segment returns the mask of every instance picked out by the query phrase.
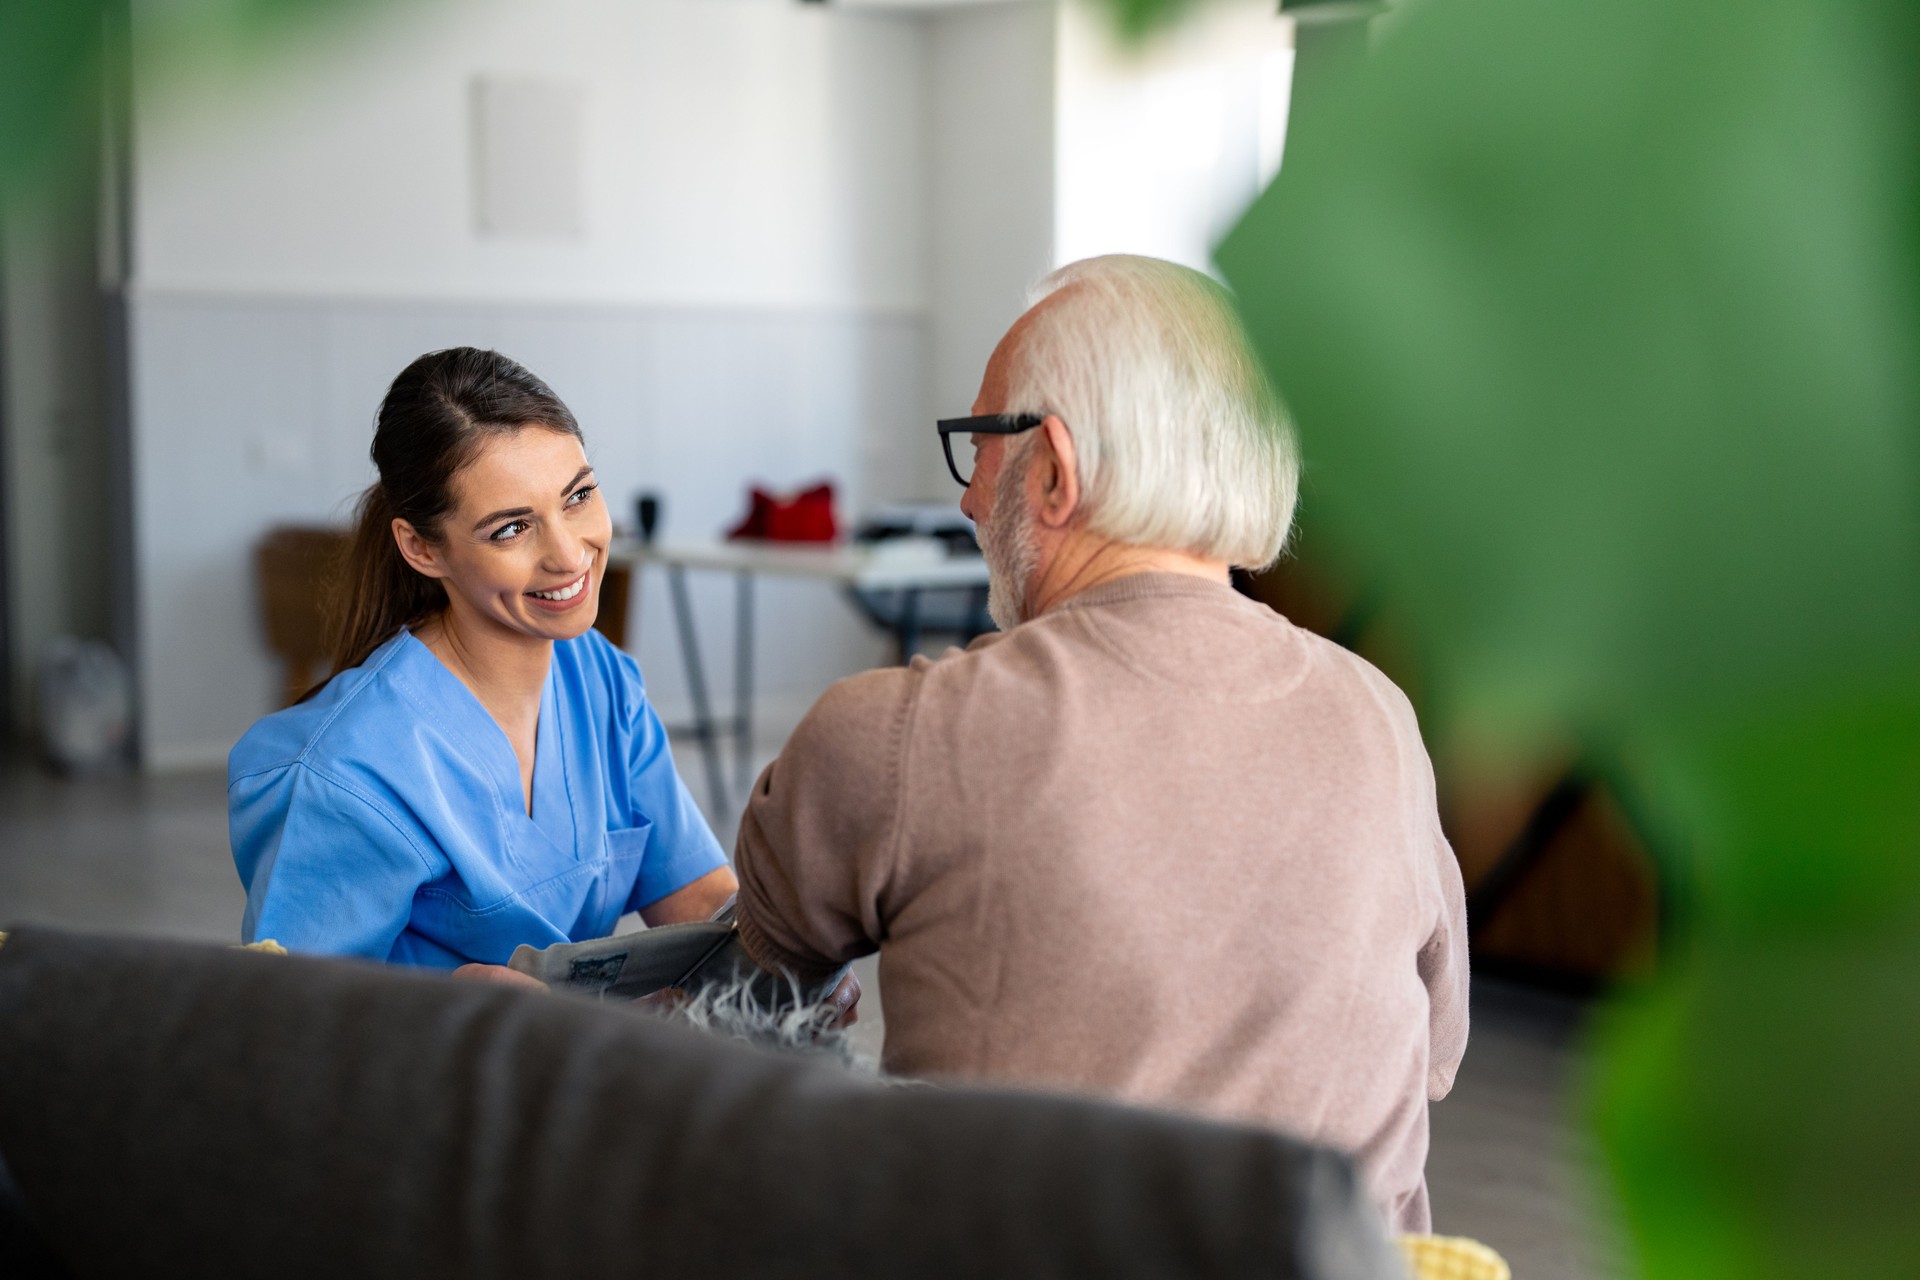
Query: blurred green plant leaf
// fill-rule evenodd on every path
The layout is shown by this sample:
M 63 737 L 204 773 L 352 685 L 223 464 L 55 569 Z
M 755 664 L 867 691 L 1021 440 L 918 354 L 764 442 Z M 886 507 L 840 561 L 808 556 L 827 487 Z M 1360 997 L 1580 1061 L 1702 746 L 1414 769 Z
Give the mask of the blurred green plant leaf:
M 1073 0 L 1078 3 L 1091 3 L 1103 12 L 1117 36 L 1124 42 L 1137 42 L 1175 25 L 1209 0 Z
M 1845 682 L 1790 698 L 1755 698 L 1736 713 L 1668 726 L 1647 760 L 1663 814 L 1687 836 L 1693 856 L 1692 887 L 1709 918 L 1699 923 L 1728 931 L 1817 937 L 1906 928 L 1920 920 L 1920 678 L 1900 687 L 1887 681 Z
M 0 192 L 13 195 L 39 178 L 55 159 L 77 145 L 76 131 L 99 89 L 101 70 L 99 34 L 104 6 L 91 0 L 8 0 L 0 6 Z
M 166 4 L 134 4 L 127 0 L 0 0 L 0 197 L 14 198 L 36 192 L 67 177 L 71 166 L 97 164 L 97 116 L 116 53 L 113 44 L 137 20 L 142 46 L 152 48 L 159 63 L 180 62 L 212 44 L 263 59 L 277 43 L 312 27 L 315 21 L 356 10 L 374 10 L 373 0 L 174 0 Z M 142 71 L 162 69 L 147 63 Z
M 1920 972 L 1920 923 L 1813 936 L 1745 933 L 1717 937 L 1668 973 L 1656 989 L 1620 1003 L 1603 1022 L 1593 1097 L 1609 1165 L 1628 1208 L 1649 1280 L 1844 1277 L 1848 1280 L 1893 1280 L 1920 1275 L 1920 1226 L 1914 1221 L 1914 1152 L 1920 1142 L 1920 1108 L 1913 1104 L 1913 1064 L 1920 1056 L 1920 1002 L 1913 997 L 1913 975 Z
M 1858 5 L 1762 0 L 1733 17 L 1714 3 L 1635 0 L 1572 8 L 1517 0 L 1430 0 L 1407 14 L 1358 75 L 1299 105 L 1285 170 L 1218 255 L 1303 429 L 1310 477 L 1304 518 L 1383 581 L 1396 605 L 1420 617 L 1422 642 L 1457 696 L 1513 722 L 1634 722 L 1847 668 L 1902 666 L 1920 641 L 1920 531 L 1911 257 L 1915 117 L 1895 78 L 1912 72 Z
M 1528 0 L 1427 0 L 1408 9 L 1362 67 L 1320 80 L 1296 107 L 1284 172 L 1220 249 L 1219 259 L 1304 436 L 1307 532 L 1389 602 L 1419 645 L 1432 699 L 1446 715 L 1515 748 L 1572 724 L 1628 761 L 1661 829 L 1687 853 L 1693 927 L 1662 983 L 1614 1012 L 1603 1036 L 1596 1109 L 1647 1277 L 1920 1275 L 1920 1225 L 1903 1206 L 1920 1125 L 1920 1003 L 1908 991 L 1920 960 L 1920 192 L 1920 7 L 1886 0 L 1627 0 L 1569 6 Z

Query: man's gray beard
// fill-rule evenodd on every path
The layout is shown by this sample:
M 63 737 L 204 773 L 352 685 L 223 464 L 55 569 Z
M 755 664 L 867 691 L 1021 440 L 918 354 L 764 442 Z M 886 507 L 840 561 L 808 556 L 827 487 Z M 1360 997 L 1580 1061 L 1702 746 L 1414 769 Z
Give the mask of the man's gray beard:
M 1003 466 L 997 481 L 991 519 L 976 526 L 977 538 L 989 571 L 988 613 L 1000 631 L 1009 631 L 1026 620 L 1026 596 L 1037 565 L 1038 553 L 1030 516 L 1024 501 L 1024 468 L 1017 465 Z

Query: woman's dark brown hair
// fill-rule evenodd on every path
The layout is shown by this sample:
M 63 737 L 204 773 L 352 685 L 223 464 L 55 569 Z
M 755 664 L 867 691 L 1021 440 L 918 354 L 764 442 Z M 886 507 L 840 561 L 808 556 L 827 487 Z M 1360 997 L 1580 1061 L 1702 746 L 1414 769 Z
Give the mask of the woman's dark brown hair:
M 575 417 L 548 386 L 520 364 L 495 351 L 463 347 L 427 353 L 414 361 L 394 380 L 379 409 L 371 454 L 380 478 L 360 498 L 353 539 L 339 589 L 331 675 L 359 665 L 381 644 L 442 608 L 447 601 L 442 584 L 414 570 L 400 554 L 391 528 L 394 518 L 406 519 L 425 540 L 438 541 L 441 522 L 453 506 L 452 479 L 491 437 L 534 426 L 582 437 Z

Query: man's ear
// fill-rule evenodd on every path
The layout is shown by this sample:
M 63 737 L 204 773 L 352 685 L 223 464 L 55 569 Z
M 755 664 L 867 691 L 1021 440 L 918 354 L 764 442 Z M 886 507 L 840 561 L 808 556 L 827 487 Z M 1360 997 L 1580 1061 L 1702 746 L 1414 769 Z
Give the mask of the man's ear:
M 439 579 L 448 575 L 435 545 L 422 537 L 410 522 L 399 517 L 392 520 L 391 530 L 398 550 L 407 563 L 418 572 L 430 578 Z
M 1036 518 L 1049 528 L 1063 528 L 1071 522 L 1080 507 L 1080 491 L 1076 453 L 1072 436 L 1063 421 L 1054 415 L 1046 415 L 1039 428 L 1043 441 L 1034 471 L 1039 490 L 1033 503 Z

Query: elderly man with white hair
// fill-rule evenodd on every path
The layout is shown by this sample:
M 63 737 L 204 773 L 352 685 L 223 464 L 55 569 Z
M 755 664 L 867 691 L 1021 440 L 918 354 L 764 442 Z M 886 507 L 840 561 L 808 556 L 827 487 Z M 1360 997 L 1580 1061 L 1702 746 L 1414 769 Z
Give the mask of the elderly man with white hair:
M 1431 768 L 1408 700 L 1372 666 L 1232 590 L 1229 571 L 1275 561 L 1291 526 L 1299 469 L 1294 437 L 1224 291 L 1200 273 L 1157 260 L 1116 256 L 1079 262 L 1050 275 L 990 358 L 972 417 L 939 424 L 992 574 L 991 612 L 1003 631 L 937 659 L 848 678 L 824 694 L 755 787 L 736 847 L 742 937 L 760 962 L 811 979 L 878 949 L 889 1071 L 1075 1090 L 1272 1126 L 1356 1154 L 1374 1200 L 1400 1230 L 1427 1230 L 1428 1100 L 1446 1094 L 1467 1040 L 1467 954 L 1461 876 L 1438 822 Z

